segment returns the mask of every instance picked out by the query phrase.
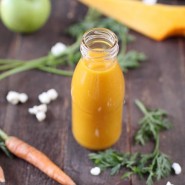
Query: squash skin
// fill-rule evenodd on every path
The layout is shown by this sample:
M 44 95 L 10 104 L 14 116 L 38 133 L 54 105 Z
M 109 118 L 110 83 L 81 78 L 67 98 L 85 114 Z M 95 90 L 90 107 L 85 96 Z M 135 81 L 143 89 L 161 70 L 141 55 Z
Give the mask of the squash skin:
M 79 0 L 83 3 L 98 10 L 104 14 L 113 18 L 122 23 L 126 25 L 132 29 L 142 34 L 155 40 L 160 41 L 170 36 L 185 35 L 185 6 L 175 6 L 159 4 L 153 5 L 147 5 L 140 1 L 130 0 Z

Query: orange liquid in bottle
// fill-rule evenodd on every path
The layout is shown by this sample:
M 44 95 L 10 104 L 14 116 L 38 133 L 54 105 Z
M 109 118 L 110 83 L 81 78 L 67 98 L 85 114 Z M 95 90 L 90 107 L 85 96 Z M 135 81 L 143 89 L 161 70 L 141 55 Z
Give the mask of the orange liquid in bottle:
M 111 146 L 119 139 L 122 129 L 122 119 L 123 101 L 125 93 L 125 85 L 123 75 L 119 65 L 116 58 L 112 59 L 106 59 L 105 55 L 108 54 L 97 49 L 89 51 L 88 55 L 91 58 L 84 57 L 80 60 L 75 70 L 72 81 L 71 93 L 72 95 L 72 131 L 75 138 L 78 143 L 87 148 L 95 150 L 103 149 L 107 148 Z

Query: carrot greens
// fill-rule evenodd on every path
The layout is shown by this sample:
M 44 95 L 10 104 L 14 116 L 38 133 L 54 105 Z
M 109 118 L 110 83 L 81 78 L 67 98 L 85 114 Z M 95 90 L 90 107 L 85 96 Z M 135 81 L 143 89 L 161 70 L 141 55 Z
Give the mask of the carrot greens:
M 72 76 L 74 70 L 67 70 L 62 68 L 67 65 L 73 68 L 79 60 L 81 55 L 79 49 L 82 35 L 86 31 L 94 27 L 104 27 L 110 29 L 117 34 L 120 41 L 121 50 L 120 51 L 118 57 L 122 69 L 125 73 L 129 69 L 131 69 L 139 67 L 140 63 L 146 59 L 145 55 L 136 51 L 127 51 L 127 44 L 133 40 L 133 36 L 130 35 L 127 27 L 121 24 L 110 18 L 103 17 L 100 13 L 93 9 L 89 9 L 89 10 L 84 18 L 84 20 L 69 27 L 67 31 L 75 40 L 75 42 L 67 47 L 62 53 L 56 56 L 51 53 L 53 52 L 49 52 L 49 54 L 43 57 L 32 60 L 27 61 L 8 59 L 0 59 L 0 80 L 12 75 L 25 71 L 36 69 L 44 72 L 51 73 L 58 75 L 68 76 Z
M 171 127 L 171 123 L 166 118 L 167 114 L 164 110 L 160 109 L 153 110 L 149 110 L 145 107 L 141 101 L 137 100 L 135 102 L 140 111 L 144 114 L 144 118 L 142 118 L 139 122 L 140 127 L 135 136 L 135 141 L 143 145 L 149 140 L 154 141 L 154 149 L 152 153 L 143 154 L 141 153 L 124 153 L 111 149 L 106 150 L 101 152 L 89 154 L 89 158 L 93 161 L 95 165 L 100 167 L 102 170 L 109 169 L 111 170 L 111 175 L 118 173 L 123 166 L 129 171 L 123 174 L 122 178 L 128 178 L 135 174 L 141 177 L 146 177 L 146 185 L 153 185 L 154 180 L 159 180 L 170 175 L 171 171 L 171 162 L 169 157 L 165 154 L 160 151 L 159 146 L 159 135 L 161 131 L 169 129 Z

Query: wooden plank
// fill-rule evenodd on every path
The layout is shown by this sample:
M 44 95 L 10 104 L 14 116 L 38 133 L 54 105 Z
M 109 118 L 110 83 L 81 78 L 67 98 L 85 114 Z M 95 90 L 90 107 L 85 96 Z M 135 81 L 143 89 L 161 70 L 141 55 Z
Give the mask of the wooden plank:
M 68 147 L 66 148 L 66 152 L 68 156 L 68 157 L 65 158 L 65 167 L 64 169 L 70 173 L 72 173 L 72 175 L 78 184 L 86 184 L 91 185 L 98 184 L 96 185 L 111 184 L 120 185 L 123 183 L 120 177 L 124 172 L 125 171 L 121 171 L 119 175 L 115 176 L 110 176 L 109 171 L 107 172 L 103 172 L 100 176 L 96 177 L 92 176 L 90 173 L 90 169 L 95 166 L 88 160 L 88 155 L 91 151 L 85 149 L 78 145 L 70 132 L 67 139 L 67 143 Z M 126 105 L 125 108 L 123 115 L 124 115 L 123 124 L 123 132 L 120 139 L 118 143 L 117 143 L 112 147 L 121 151 L 128 152 L 130 149 L 130 143 L 128 135 L 128 131 L 129 119 L 127 112 L 128 108 Z M 83 5 L 79 4 L 78 9 L 76 9 L 76 12 L 82 10 L 80 9 L 84 9 Z M 124 184 L 126 185 L 130 185 L 130 181 L 125 181 Z M 69 123 L 70 125 L 71 120 L 71 116 L 69 113 Z
M 160 135 L 161 141 L 161 150 L 171 156 L 172 161 L 179 162 L 183 167 L 185 163 L 184 157 L 185 153 L 183 139 L 184 141 L 185 137 L 183 133 L 184 121 L 185 118 L 184 113 L 185 108 L 184 104 L 185 98 L 185 85 L 184 83 L 185 75 L 184 40 L 183 38 L 172 38 L 165 41 L 159 43 L 143 37 L 138 34 L 137 41 L 131 47 L 138 49 L 145 52 L 149 58 L 148 62 L 141 68 L 136 71 L 131 72 L 129 75 L 129 88 L 131 105 L 132 119 L 132 129 L 133 127 L 132 136 L 136 131 L 138 126 L 137 125 L 138 120 L 143 116 L 138 110 L 134 104 L 134 100 L 137 98 L 145 102 L 145 104 L 152 108 L 162 108 L 166 110 L 169 114 L 171 119 L 174 124 L 173 128 L 169 131 L 165 132 Z M 184 175 L 182 174 L 179 176 L 171 176 L 168 178 L 155 183 L 153 184 L 160 185 L 166 184 L 168 180 L 174 184 L 184 184 L 185 182 Z M 148 152 L 152 150 L 153 146 L 150 142 L 145 148 L 138 146 L 133 146 L 132 149 L 133 152 L 137 151 Z M 144 181 L 141 181 L 134 177 L 133 176 L 132 183 L 134 185 L 141 184 L 145 184 Z M 178 2 L 174 2 L 175 4 L 179 4 Z M 142 48 L 140 44 L 140 43 L 142 43 Z
M 10 134 L 18 136 L 47 154 L 51 159 L 63 169 L 80 185 L 101 185 L 106 184 L 123 185 L 136 185 L 145 183 L 134 178 L 130 181 L 123 181 L 119 178 L 124 171 L 113 177 L 109 175 L 109 172 L 104 172 L 100 176 L 96 177 L 91 176 L 89 172 L 93 165 L 88 159 L 88 155 L 91 151 L 84 149 L 75 142 L 71 132 L 71 107 L 70 88 L 71 78 L 62 77 L 44 73 L 32 70 L 34 71 L 21 73 L 4 80 L 0 82 L 0 127 L 4 129 Z M 138 34 L 134 33 L 137 37 L 137 41 L 130 45 L 130 48 L 145 52 L 149 58 L 148 62 L 142 64 L 142 67 L 125 75 L 127 84 L 126 85 L 127 92 L 123 123 L 123 133 L 118 143 L 112 147 L 122 151 L 148 151 L 152 148 L 151 144 L 147 145 L 146 149 L 133 145 L 132 137 L 138 127 L 137 122 L 142 115 L 137 109 L 134 104 L 134 99 L 138 98 L 144 101 L 149 107 L 160 107 L 166 109 L 169 113 L 171 118 L 175 124 L 173 130 L 161 134 L 161 150 L 173 157 L 172 159 L 183 165 L 185 164 L 184 158 L 185 152 L 183 141 L 184 139 L 183 128 L 185 104 L 185 86 L 184 82 L 185 76 L 185 48 L 184 39 L 172 39 L 159 43 L 146 38 Z M 59 41 L 69 44 L 74 40 L 66 35 L 65 30 L 70 24 L 76 21 L 80 21 L 86 12 L 86 8 L 73 0 L 69 1 L 62 0 L 60 1 L 52 1 L 53 8 L 52 15 L 47 23 L 42 29 L 35 33 L 30 35 L 24 35 L 14 34 L 8 31 L 0 24 L 0 29 L 2 33 L 0 37 L 0 43 L 4 43 L 0 48 L 0 58 L 8 57 L 24 59 L 33 59 L 47 54 L 53 44 Z M 0 158 L 0 162 L 5 172 L 7 182 L 6 185 L 28 185 L 32 184 L 37 185 L 56 185 L 58 184 L 47 177 L 41 172 L 25 162 L 16 158 L 11 160 L 1 153 Z M 38 123 L 34 116 L 28 114 L 27 109 L 38 103 L 37 95 L 50 88 L 55 88 L 59 93 L 59 99 L 48 106 L 49 110 L 47 114 L 47 119 L 42 123 Z M 30 101 L 24 105 L 15 106 L 8 104 L 5 99 L 6 93 L 10 90 L 29 93 Z M 166 179 L 158 183 L 160 185 L 165 184 L 168 179 L 175 184 L 184 184 L 184 174 Z
M 9 50 L 10 44 L 11 46 L 12 41 L 14 38 L 14 34 L 12 32 L 8 31 L 7 30 L 3 24 L 2 23 L 1 21 L 0 24 L 0 31 L 1 29 L 0 43 L 1 47 L 0 48 L 0 56 L 1 58 L 6 57 Z
M 139 69 L 135 71 L 129 73 L 127 77 L 127 88 L 128 98 L 127 102 L 130 102 L 130 107 L 129 111 L 131 118 L 131 146 L 131 152 L 139 152 L 137 151 L 145 152 L 149 152 L 153 149 L 153 145 L 151 143 L 147 144 L 144 148 L 140 146 L 134 146 L 133 141 L 134 135 L 137 130 L 138 125 L 137 124 L 142 115 L 138 110 L 134 104 L 135 99 L 140 99 L 144 101 L 148 106 L 153 108 L 160 107 L 165 109 L 168 111 L 173 122 L 180 121 L 179 126 L 171 131 L 163 133 L 161 136 L 161 147 L 162 151 L 174 157 L 171 159 L 178 162 L 182 165 L 184 164 L 184 159 L 181 157 L 185 154 L 183 149 L 183 154 L 176 152 L 180 151 L 184 144 L 183 144 L 176 140 L 184 140 L 184 136 L 182 131 L 184 118 L 183 114 L 184 106 L 184 93 L 185 89 L 183 85 L 184 83 L 184 70 L 185 68 L 183 63 L 184 61 L 184 40 L 180 39 L 169 39 L 166 41 L 159 43 L 146 38 L 134 32 L 137 40 L 135 43 L 131 44 L 130 49 L 134 48 L 142 52 L 146 53 L 149 58 L 148 62 Z M 172 176 L 159 182 L 153 183 L 160 185 L 165 184 L 169 180 L 175 184 L 181 182 L 182 185 L 184 181 L 183 174 L 181 176 L 175 177 Z M 132 185 L 145 184 L 145 182 L 138 180 L 135 176 L 132 179 Z M 174 107 L 174 104 L 178 98 L 179 104 Z M 174 120 L 174 112 L 178 112 L 178 115 L 176 115 L 176 120 Z M 180 4 L 174 1 L 168 4 Z M 170 106 L 173 110 L 169 111 Z M 179 90 L 177 96 L 176 90 Z M 168 2 L 162 1 L 163 4 Z M 162 78 L 166 75 L 165 80 Z M 178 51 L 174 49 L 178 47 Z M 182 97 L 179 101 L 179 96 Z M 161 87 L 163 90 L 161 93 Z M 179 131 L 182 133 L 179 135 Z M 173 147 L 175 144 L 176 148 Z M 164 104 L 164 99 L 166 99 Z M 176 110 L 177 106 L 179 108 Z
M 9 133 L 9 134 L 18 136 L 42 151 L 48 155 L 52 160 L 62 168 L 64 167 L 64 162 L 67 134 L 68 136 L 68 121 L 66 124 L 66 117 L 68 114 L 70 103 L 70 78 L 61 77 L 36 71 L 31 71 L 18 74 L 7 79 L 1 82 L 3 103 L 1 105 L 1 127 Z M 19 38 L 20 42 L 19 47 L 11 47 L 11 54 L 7 54 L 7 57 L 23 59 L 30 59 L 39 57 L 47 54 L 53 44 L 60 41 L 67 43 L 73 41 L 69 38 L 66 38 L 64 32 L 71 20 L 66 20 L 66 15 L 70 8 L 65 7 L 69 4 L 65 1 L 52 2 L 53 8 L 52 15 L 48 23 L 39 31 L 30 35 L 14 35 Z M 47 177 L 41 172 L 25 162 L 16 158 L 11 160 L 1 154 L 0 161 L 4 169 L 7 182 L 6 184 L 9 185 L 15 184 L 16 185 L 28 185 L 32 184 L 36 185 L 45 184 L 47 185 L 52 184 L 58 184 Z M 60 94 L 58 101 L 51 103 L 47 115 L 47 120 L 42 123 L 38 123 L 34 117 L 28 114 L 27 109 L 32 106 L 39 103 L 37 96 L 40 93 L 50 88 L 55 88 Z M 15 106 L 8 104 L 5 99 L 5 96 L 8 90 L 14 90 L 28 93 L 30 99 L 27 104 Z M 10 44 L 14 45 L 14 39 Z
M 185 155 L 184 143 L 179 141 L 183 141 L 185 137 L 183 133 L 184 121 L 185 118 L 184 113 L 185 90 L 184 85 L 184 55 L 182 51 L 184 47 L 181 42 L 185 43 L 177 39 L 169 39 L 163 42 L 159 43 L 144 38 L 138 35 L 137 40 L 133 45 L 134 48 L 139 49 L 145 52 L 149 58 L 148 62 L 146 63 L 139 69 L 130 73 L 129 74 L 129 81 L 126 82 L 129 83 L 130 100 L 131 102 L 132 124 L 133 134 L 135 133 L 137 126 L 138 119 L 142 117 L 142 115 L 135 106 L 134 101 L 136 98 L 141 99 L 147 106 L 155 108 L 159 107 L 168 111 L 170 117 L 174 124 L 174 128 L 167 132 L 161 134 L 161 150 L 171 156 L 173 161 L 176 161 L 183 165 L 185 162 L 183 157 L 181 157 Z M 169 178 L 174 184 L 178 183 L 183 184 L 185 183 L 183 175 L 176 177 L 171 177 Z M 133 145 L 132 152 L 137 151 L 142 148 Z M 151 144 L 146 147 L 148 149 L 142 151 L 150 151 L 152 147 Z M 168 179 L 154 184 L 165 184 Z M 141 183 L 134 179 L 132 185 Z M 177 43 L 180 42 L 181 46 Z M 140 44 L 140 43 L 142 43 L 142 48 Z
M 70 132 L 68 136 L 67 145 L 69 146 L 65 149 L 67 154 L 65 154 L 69 156 L 65 158 L 65 170 L 72 174 L 78 185 L 79 184 L 85 184 L 92 185 L 96 184 L 100 185 L 109 184 L 121 185 L 123 183 L 120 177 L 124 172 L 123 170 L 116 176 L 110 176 L 109 171 L 105 172 L 104 172 L 99 176 L 95 177 L 90 174 L 90 169 L 95 166 L 88 160 L 88 154 L 93 151 L 90 151 L 86 149 L 85 149 L 80 146 L 75 142 L 73 137 Z M 128 131 L 127 124 L 128 120 L 127 107 L 125 107 L 123 125 L 123 132 L 120 139 L 118 143 L 117 143 L 112 147 L 120 151 L 127 152 L 129 151 L 129 142 L 127 138 L 129 138 L 128 135 Z M 130 185 L 130 181 L 125 181 L 124 184 L 126 185 Z M 69 116 L 69 125 L 71 121 L 71 119 L 70 114 Z
M 171 0 L 173 1 L 165 0 L 159 0 L 158 3 L 166 4 L 173 5 L 184 5 L 185 3 L 185 2 L 184 2 L 181 0 Z

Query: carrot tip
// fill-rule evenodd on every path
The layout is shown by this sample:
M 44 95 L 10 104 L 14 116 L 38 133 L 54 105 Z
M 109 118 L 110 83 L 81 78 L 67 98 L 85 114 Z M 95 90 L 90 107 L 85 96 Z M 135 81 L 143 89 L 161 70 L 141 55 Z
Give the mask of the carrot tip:
M 5 182 L 5 179 L 0 179 L 0 182 L 3 183 Z
M 0 167 L 0 182 L 4 183 L 5 182 L 5 178 L 4 173 L 2 167 Z

